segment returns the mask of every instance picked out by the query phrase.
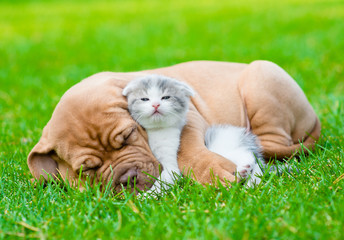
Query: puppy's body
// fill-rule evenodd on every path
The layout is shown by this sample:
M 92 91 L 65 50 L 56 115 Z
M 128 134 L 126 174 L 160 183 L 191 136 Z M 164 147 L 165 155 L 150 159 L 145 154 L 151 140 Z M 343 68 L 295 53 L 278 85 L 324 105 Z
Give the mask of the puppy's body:
M 163 183 L 170 184 L 174 182 L 176 175 L 180 175 L 180 171 L 178 167 L 177 158 L 177 154 L 179 146 L 181 132 L 186 122 L 186 114 L 188 110 L 189 98 L 194 94 L 192 88 L 185 84 L 174 79 L 157 75 L 149 75 L 130 82 L 124 89 L 122 93 L 128 98 L 128 108 L 131 115 L 139 124 L 145 128 L 148 135 L 148 139 L 149 145 L 154 155 L 161 164 L 163 169 L 158 181 L 156 181 L 150 190 L 157 193 L 161 191 L 163 187 L 167 190 L 168 186 Z

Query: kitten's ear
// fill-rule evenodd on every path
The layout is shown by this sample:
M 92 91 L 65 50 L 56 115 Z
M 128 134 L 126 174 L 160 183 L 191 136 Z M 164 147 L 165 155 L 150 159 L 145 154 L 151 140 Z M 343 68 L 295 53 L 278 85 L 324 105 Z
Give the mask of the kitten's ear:
M 123 89 L 122 94 L 124 96 L 126 96 L 133 91 L 135 90 L 133 89 L 135 89 L 137 85 L 137 81 L 136 80 L 132 80 L 134 81 L 129 82 L 125 88 Z
M 183 92 L 185 93 L 187 97 L 193 97 L 195 94 L 195 92 L 192 87 L 187 84 L 183 82 L 179 82 L 180 87 Z

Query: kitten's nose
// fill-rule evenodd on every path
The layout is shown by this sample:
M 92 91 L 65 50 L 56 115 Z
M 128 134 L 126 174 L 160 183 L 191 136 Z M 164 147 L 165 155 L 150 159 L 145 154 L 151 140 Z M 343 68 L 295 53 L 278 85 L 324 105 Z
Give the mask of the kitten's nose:
M 152 104 L 152 106 L 156 109 L 161 105 L 157 103 L 156 104 Z

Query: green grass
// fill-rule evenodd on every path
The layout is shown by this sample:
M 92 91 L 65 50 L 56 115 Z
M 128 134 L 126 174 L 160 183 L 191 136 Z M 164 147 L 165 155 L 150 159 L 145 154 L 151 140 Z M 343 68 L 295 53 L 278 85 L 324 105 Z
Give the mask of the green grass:
M 0 238 L 94 239 L 99 238 L 136 239 L 344 239 L 344 180 L 339 178 L 344 172 L 344 81 L 343 76 L 344 56 L 344 5 L 342 1 L 321 0 L 205 1 L 40 1 L 9 1 L 2 0 L 0 4 L 0 232 Z M 292 161 L 300 170 L 298 174 L 266 175 L 261 185 L 254 189 L 246 189 L 236 184 L 231 189 L 204 187 L 185 179 L 166 196 L 158 200 L 138 200 L 129 194 L 122 198 L 109 191 L 102 192 L 96 189 L 91 189 L 81 192 L 66 185 L 52 184 L 34 187 L 29 181 L 31 177 L 26 162 L 26 156 L 37 141 L 54 108 L 62 94 L 70 87 L 85 77 L 100 71 L 128 71 L 166 66 L 185 61 L 199 59 L 245 62 L 261 59 L 270 60 L 278 64 L 291 74 L 302 88 L 321 119 L 323 129 L 320 144 L 310 156 L 301 156 L 301 162 Z

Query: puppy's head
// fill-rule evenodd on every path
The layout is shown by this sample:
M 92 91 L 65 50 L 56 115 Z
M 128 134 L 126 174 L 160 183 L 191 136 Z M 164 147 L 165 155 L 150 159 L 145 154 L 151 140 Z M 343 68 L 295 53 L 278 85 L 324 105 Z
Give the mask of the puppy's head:
M 38 179 L 42 177 L 47 179 L 49 174 L 53 177 L 60 175 L 72 182 L 77 181 L 81 172 L 81 180 L 88 176 L 94 181 L 100 181 L 105 184 L 110 184 L 119 191 L 124 187 L 133 189 L 134 185 L 141 190 L 148 189 L 154 181 L 150 176 L 157 177 L 159 173 L 159 164 L 150 150 L 146 133 L 129 115 L 126 99 L 121 94 L 122 90 L 121 83 L 113 79 L 99 78 L 95 81 L 84 81 L 76 85 L 66 92 L 56 107 L 50 120 L 43 130 L 42 137 L 30 153 L 28 157 L 28 165 L 33 176 Z

